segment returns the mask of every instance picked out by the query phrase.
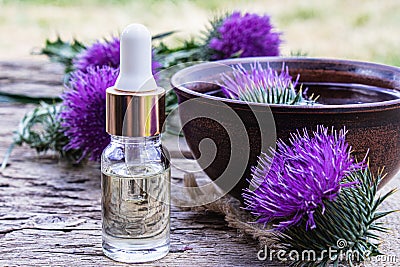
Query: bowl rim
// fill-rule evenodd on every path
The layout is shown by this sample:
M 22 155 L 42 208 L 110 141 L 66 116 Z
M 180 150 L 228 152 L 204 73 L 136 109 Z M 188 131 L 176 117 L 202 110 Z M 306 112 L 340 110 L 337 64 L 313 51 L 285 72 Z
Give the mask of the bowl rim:
M 211 66 L 224 65 L 231 65 L 241 63 L 250 63 L 258 61 L 262 63 L 265 62 L 293 62 L 332 63 L 346 65 L 356 65 L 365 68 L 370 67 L 379 68 L 387 71 L 391 71 L 395 73 L 399 73 L 399 80 L 394 80 L 400 84 L 400 67 L 391 66 L 382 64 L 355 60 L 340 59 L 332 58 L 295 57 L 248 57 L 246 58 L 238 58 L 204 62 L 199 63 L 185 68 L 178 71 L 172 76 L 170 81 L 172 88 L 182 91 L 188 94 L 213 100 L 221 101 L 233 104 L 242 104 L 258 106 L 267 106 L 274 109 L 294 109 L 300 111 L 314 110 L 325 111 L 331 111 L 339 109 L 343 111 L 358 110 L 371 110 L 371 108 L 382 108 L 387 109 L 398 108 L 400 105 L 400 99 L 370 103 L 353 104 L 331 105 L 298 105 L 276 104 L 258 103 L 226 98 L 208 95 L 189 89 L 182 84 L 178 83 L 179 78 L 184 76 Z M 400 92 L 400 87 L 389 88 Z

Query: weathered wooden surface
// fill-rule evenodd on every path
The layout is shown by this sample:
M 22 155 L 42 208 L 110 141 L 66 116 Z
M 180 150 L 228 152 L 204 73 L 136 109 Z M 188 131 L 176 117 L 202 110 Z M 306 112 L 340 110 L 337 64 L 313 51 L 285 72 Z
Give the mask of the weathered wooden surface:
M 51 157 L 38 157 L 34 151 L 26 147 L 15 147 L 10 160 L 10 164 L 0 175 L 0 266 L 124 266 L 103 256 L 101 246 L 100 171 L 98 165 L 94 164 L 79 168 L 72 168 Z M 257 243 L 234 229 L 228 228 L 222 216 L 212 213 L 196 212 L 172 207 L 171 222 L 171 251 L 168 256 L 159 261 L 141 266 L 275 266 L 257 260 Z M 46 96 L 62 90 L 60 69 L 52 68 L 53 64 L 23 63 L 13 64 L 0 62 L 0 91 L 9 89 L 23 90 L 24 83 L 46 84 L 40 94 Z M 12 141 L 12 132 L 26 111 L 32 109 L 32 105 L 0 103 L 0 161 Z M 399 213 L 383 219 L 392 230 L 389 234 L 384 235 L 383 252 L 390 255 L 395 255 L 400 262 L 399 245 L 400 232 Z M 399 197 L 395 196 L 385 204 L 385 208 L 400 209 Z M 175 180 L 182 179 L 183 171 L 174 169 L 172 175 Z M 386 186 L 385 190 L 400 184 L 398 177 Z M 182 165 L 183 160 L 174 158 L 173 163 Z M 186 164 L 187 169 L 192 168 L 192 164 Z M 398 266 L 387 264 L 379 264 L 383 266 Z
M 62 81 L 62 74 L 63 70 L 61 65 L 55 64 L 50 64 L 46 61 L 34 62 L 27 61 L 21 62 L 0 62 L 0 93 L 13 95 L 18 94 L 22 94 L 29 97 L 39 97 L 57 98 L 63 90 Z

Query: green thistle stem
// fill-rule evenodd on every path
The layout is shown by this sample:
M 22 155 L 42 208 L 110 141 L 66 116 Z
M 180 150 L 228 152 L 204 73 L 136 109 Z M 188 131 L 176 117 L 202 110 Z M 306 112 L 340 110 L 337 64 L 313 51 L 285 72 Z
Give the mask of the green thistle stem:
M 381 196 L 377 196 L 378 185 L 385 178 L 380 171 L 375 179 L 368 168 L 351 174 L 342 182 L 358 182 L 355 186 L 343 188 L 337 198 L 333 201 L 324 201 L 325 210 L 319 209 L 315 212 L 314 217 L 317 227 L 318 228 L 306 231 L 305 220 L 298 226 L 289 228 L 283 232 L 276 232 L 276 239 L 285 251 L 297 251 L 301 256 L 303 251 L 308 250 L 312 250 L 316 252 L 318 257 L 324 250 L 328 251 L 331 248 L 338 251 L 332 254 L 336 259 L 329 258 L 329 254 L 313 260 L 301 259 L 293 262 L 292 266 L 326 266 L 329 264 L 339 265 L 341 259 L 352 267 L 354 263 L 365 261 L 371 256 L 381 255 L 378 248 L 379 242 L 379 233 L 388 231 L 378 220 L 396 211 L 393 210 L 389 211 L 377 211 L 381 204 L 390 196 L 396 192 L 396 188 Z M 356 256 L 354 259 L 341 256 L 351 252 Z M 343 240 L 347 245 L 343 247 L 339 246 L 339 240 Z
M 15 145 L 15 143 L 12 143 L 7 150 L 1 165 L 0 170 L 1 171 L 2 171 L 6 168 L 8 161 L 13 149 L 14 149 Z
M 68 142 L 68 138 L 64 134 L 64 130 L 58 117 L 62 106 L 55 104 L 47 104 L 43 102 L 32 111 L 26 114 L 19 124 L 18 130 L 14 132 L 14 141 L 7 151 L 1 166 L 1 170 L 6 167 L 9 157 L 15 145 L 21 145 L 25 144 L 34 149 L 39 153 L 51 150 L 58 152 L 60 156 L 66 158 L 74 163 L 81 155 L 81 151 L 73 150 L 64 151 L 63 149 Z

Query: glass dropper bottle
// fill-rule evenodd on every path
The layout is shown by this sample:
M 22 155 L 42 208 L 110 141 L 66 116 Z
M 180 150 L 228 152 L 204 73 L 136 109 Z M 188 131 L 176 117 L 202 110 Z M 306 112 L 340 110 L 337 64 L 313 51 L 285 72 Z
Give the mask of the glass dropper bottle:
M 106 130 L 111 136 L 111 142 L 103 151 L 101 163 L 102 177 L 102 245 L 104 254 L 108 257 L 117 261 L 131 263 L 147 262 L 159 259 L 166 255 L 169 251 L 170 233 L 170 164 L 164 153 L 160 138 L 162 125 L 164 121 L 165 97 L 165 90 L 157 86 L 151 71 L 151 34 L 142 24 L 131 24 L 125 28 L 121 36 L 120 63 L 120 73 L 115 86 L 107 89 L 106 94 L 107 107 Z

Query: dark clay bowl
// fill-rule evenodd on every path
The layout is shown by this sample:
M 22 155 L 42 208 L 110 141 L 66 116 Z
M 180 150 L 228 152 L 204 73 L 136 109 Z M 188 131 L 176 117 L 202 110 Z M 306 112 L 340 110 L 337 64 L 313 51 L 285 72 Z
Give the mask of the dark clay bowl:
M 184 122 L 183 131 L 187 142 L 195 158 L 201 158 L 199 144 L 204 139 L 211 139 L 216 147 L 216 155 L 212 163 L 202 166 L 209 177 L 214 180 L 220 177 L 229 163 L 233 147 L 237 153 L 246 150 L 246 146 L 250 145 L 250 155 L 242 158 L 246 163 L 244 173 L 239 173 L 231 179 L 241 179 L 230 192 L 233 196 L 240 197 L 243 188 L 248 187 L 248 180 L 251 176 L 251 166 L 256 165 L 258 156 L 265 147 L 261 140 L 262 136 L 261 132 L 269 131 L 273 138 L 276 130 L 276 137 L 287 141 L 290 134 L 299 129 L 306 128 L 310 131 L 315 130 L 319 124 L 341 130 L 344 126 L 348 130 L 347 139 L 354 151 L 354 155 L 360 160 L 369 152 L 370 166 L 374 172 L 383 167 L 387 173 L 385 182 L 394 177 L 400 168 L 400 68 L 364 62 L 330 59 L 261 57 L 259 58 L 243 58 L 220 61 L 218 63 L 229 65 L 241 64 L 248 69 L 251 63 L 258 61 L 280 71 L 283 61 L 293 77 L 300 73 L 300 81 L 308 90 L 308 94 L 313 93 L 321 96 L 318 102 L 324 105 L 304 106 L 253 104 L 224 98 L 215 82 L 220 79 L 220 74 L 228 69 L 211 62 L 203 63 L 183 69 L 172 76 L 171 83 L 181 104 L 189 100 L 194 100 L 217 115 L 226 108 L 231 109 L 238 115 L 245 126 L 249 143 L 242 142 L 236 138 L 234 142 L 229 142 L 229 136 L 226 132 L 226 126 L 236 126 L 229 116 L 215 121 L 202 114 L 204 110 L 195 105 L 183 105 L 179 107 L 180 118 Z M 276 129 L 261 129 L 257 120 L 257 115 L 268 117 L 271 110 Z M 224 103 L 222 107 L 214 103 Z

